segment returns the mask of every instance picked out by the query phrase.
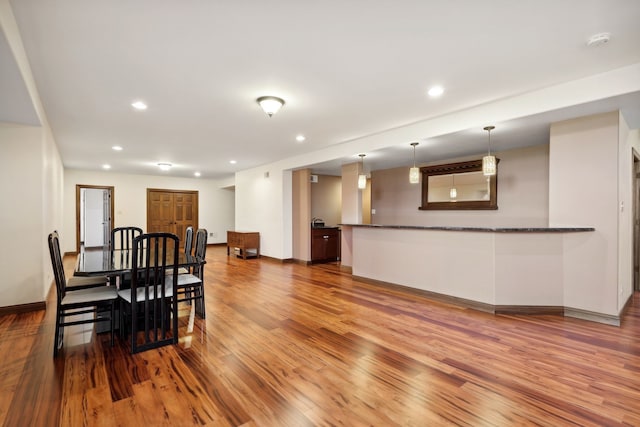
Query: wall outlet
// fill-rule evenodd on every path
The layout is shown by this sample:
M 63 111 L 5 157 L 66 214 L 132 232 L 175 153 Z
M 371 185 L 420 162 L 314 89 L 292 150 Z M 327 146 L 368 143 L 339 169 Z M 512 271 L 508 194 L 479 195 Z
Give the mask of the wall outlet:
M 374 215 L 376 214 L 376 209 L 371 209 L 371 214 Z
M 216 232 L 212 232 L 211 234 L 210 232 L 210 237 L 215 238 L 219 237 L 218 236 L 218 233 Z

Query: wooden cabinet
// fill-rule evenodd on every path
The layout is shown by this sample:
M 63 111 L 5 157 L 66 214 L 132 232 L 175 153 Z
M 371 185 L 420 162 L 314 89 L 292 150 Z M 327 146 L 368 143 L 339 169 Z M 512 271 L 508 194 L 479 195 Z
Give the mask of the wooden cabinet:
M 311 228 L 311 262 L 316 263 L 337 261 L 340 260 L 340 247 L 341 243 L 340 238 L 340 229 L 336 228 Z
M 227 255 L 230 255 L 230 248 L 238 248 L 244 260 L 248 256 L 246 255 L 253 256 L 248 253 L 249 250 L 255 250 L 255 256 L 260 257 L 260 237 L 258 232 L 249 232 L 227 231 Z

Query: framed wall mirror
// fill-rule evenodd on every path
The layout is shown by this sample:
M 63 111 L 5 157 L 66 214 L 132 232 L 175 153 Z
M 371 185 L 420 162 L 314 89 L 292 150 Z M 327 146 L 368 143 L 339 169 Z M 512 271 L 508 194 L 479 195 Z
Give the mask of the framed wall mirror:
M 419 210 L 498 210 L 497 199 L 497 174 L 492 176 L 484 176 L 482 172 L 482 159 L 471 161 L 430 166 L 420 168 L 422 179 L 422 202 Z M 500 163 L 498 158 L 495 163 Z

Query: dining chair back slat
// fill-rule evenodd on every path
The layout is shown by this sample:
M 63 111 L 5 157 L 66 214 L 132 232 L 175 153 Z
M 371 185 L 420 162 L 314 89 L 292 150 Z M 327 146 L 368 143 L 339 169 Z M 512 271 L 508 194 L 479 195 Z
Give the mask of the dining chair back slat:
M 131 352 L 135 353 L 162 346 L 177 343 L 178 338 L 177 305 L 176 297 L 177 291 L 177 270 L 179 250 L 179 238 L 172 233 L 149 233 L 133 238 L 131 280 L 131 288 L 119 290 L 122 307 L 121 323 L 130 326 L 121 328 L 123 332 L 127 330 L 131 338 Z
M 56 309 L 56 319 L 53 356 L 57 356 L 59 351 L 63 344 L 65 326 L 110 321 L 111 346 L 114 342 L 115 308 L 118 298 L 117 290 L 113 287 L 104 285 L 79 289 L 67 293 L 67 284 L 62 257 L 60 249 L 58 233 L 54 231 L 48 235 L 48 243 L 56 287 L 57 298 Z M 99 311 L 101 315 L 97 316 Z

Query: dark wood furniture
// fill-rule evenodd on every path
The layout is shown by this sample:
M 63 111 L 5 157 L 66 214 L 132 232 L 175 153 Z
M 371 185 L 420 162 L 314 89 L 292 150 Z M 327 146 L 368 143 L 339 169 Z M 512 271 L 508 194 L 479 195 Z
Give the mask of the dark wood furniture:
M 176 344 L 178 340 L 178 324 L 177 281 L 178 275 L 177 268 L 170 268 L 178 264 L 179 246 L 179 238 L 171 233 L 149 233 L 137 237 L 133 240 L 132 257 L 133 263 L 131 273 L 131 288 L 118 290 L 121 305 L 120 316 L 120 325 L 130 325 L 129 331 L 131 339 L 131 354 L 171 344 Z M 121 326 L 120 331 L 122 336 L 127 329 Z M 171 273 L 167 274 L 168 269 Z
M 74 274 L 76 276 L 94 276 L 98 275 L 107 276 L 116 276 L 131 271 L 132 267 L 132 250 L 112 250 L 106 246 L 106 248 L 84 249 L 79 253 Z M 200 259 L 194 255 L 188 255 L 179 250 L 177 262 L 177 266 L 188 268 L 195 267 L 206 261 L 204 259 Z
M 204 262 L 192 268 L 190 273 L 182 274 L 178 274 L 177 295 L 177 302 L 187 302 L 196 304 L 195 311 L 201 318 L 206 318 L 204 283 Z M 206 229 L 198 229 L 196 233 L 195 256 L 199 259 L 205 259 L 206 255 L 208 233 Z
M 340 229 L 336 227 L 311 228 L 311 262 L 314 263 L 331 262 L 340 260 Z
M 230 255 L 230 248 L 238 248 L 243 259 L 246 259 L 248 254 L 248 250 L 256 250 L 256 257 L 260 257 L 260 237 L 259 232 L 249 232 L 231 231 L 227 231 L 227 255 Z
M 75 290 L 71 292 L 67 292 L 65 273 L 59 245 L 58 233 L 54 232 L 48 235 L 48 243 L 55 280 L 57 299 L 56 309 L 55 332 L 53 355 L 57 356 L 59 350 L 62 346 L 65 326 L 109 321 L 111 336 L 111 347 L 114 343 L 115 311 L 115 306 L 118 296 L 116 288 L 112 286 L 106 286 L 106 281 L 100 286 Z M 99 309 L 105 312 L 102 316 L 98 316 Z M 93 313 L 91 317 L 83 315 Z

